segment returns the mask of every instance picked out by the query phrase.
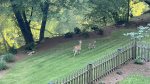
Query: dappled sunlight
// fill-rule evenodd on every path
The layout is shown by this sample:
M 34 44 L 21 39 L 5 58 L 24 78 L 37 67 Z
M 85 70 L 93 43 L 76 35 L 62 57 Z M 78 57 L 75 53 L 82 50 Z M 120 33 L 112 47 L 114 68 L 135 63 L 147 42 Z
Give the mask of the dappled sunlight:
M 141 2 L 135 3 L 131 0 L 130 4 L 131 12 L 133 15 L 134 16 L 139 16 L 143 14 L 143 13 L 149 9 L 147 4 L 143 2 Z

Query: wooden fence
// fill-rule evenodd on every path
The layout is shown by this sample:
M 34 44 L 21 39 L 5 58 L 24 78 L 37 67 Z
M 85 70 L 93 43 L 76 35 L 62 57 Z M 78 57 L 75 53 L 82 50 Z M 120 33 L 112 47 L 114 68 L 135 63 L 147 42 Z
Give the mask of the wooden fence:
M 88 64 L 87 67 L 84 68 L 61 80 L 58 80 L 52 83 L 48 83 L 51 84 L 95 84 L 98 80 L 107 75 L 122 65 L 126 63 L 131 60 L 135 59 L 137 56 L 142 57 L 146 59 L 148 62 L 150 59 L 150 45 L 145 43 L 140 43 L 132 42 L 128 44 L 121 48 L 116 50 L 117 51 L 109 55 L 104 57 L 104 58 L 94 62 L 95 63 Z

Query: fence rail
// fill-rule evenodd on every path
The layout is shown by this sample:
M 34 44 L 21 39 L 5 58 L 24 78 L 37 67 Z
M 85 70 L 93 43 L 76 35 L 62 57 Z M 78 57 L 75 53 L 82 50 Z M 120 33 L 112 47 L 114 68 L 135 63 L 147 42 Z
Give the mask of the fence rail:
M 134 59 L 138 57 L 142 57 L 143 58 L 147 60 L 145 61 L 149 61 L 150 59 L 150 44 L 144 43 L 139 43 L 141 42 L 135 43 L 137 42 L 132 42 L 119 49 L 113 53 L 107 56 L 106 56 L 103 58 L 94 62 L 95 63 L 88 64 L 86 68 L 81 69 L 75 73 L 72 74 L 65 78 L 61 80 L 56 80 L 56 81 L 52 83 L 48 83 L 51 84 L 95 84 L 98 80 L 107 75 L 122 65 L 128 62 L 129 61 Z

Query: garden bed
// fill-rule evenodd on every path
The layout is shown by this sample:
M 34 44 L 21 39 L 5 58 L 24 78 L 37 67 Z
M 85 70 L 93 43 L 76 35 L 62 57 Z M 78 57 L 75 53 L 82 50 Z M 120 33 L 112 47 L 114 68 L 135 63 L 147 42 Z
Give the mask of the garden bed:
M 118 69 L 115 71 L 111 73 L 105 77 L 100 80 L 102 82 L 105 84 L 119 84 L 117 83 L 121 84 L 121 82 L 119 81 L 121 81 L 128 77 L 132 75 L 138 74 L 145 77 L 150 77 L 150 62 L 146 62 L 146 63 L 142 65 L 134 64 L 134 62 L 132 61 L 126 65 L 123 66 L 119 69 Z M 118 71 L 121 71 L 123 73 L 121 74 L 117 74 Z M 134 83 L 134 80 L 133 81 Z

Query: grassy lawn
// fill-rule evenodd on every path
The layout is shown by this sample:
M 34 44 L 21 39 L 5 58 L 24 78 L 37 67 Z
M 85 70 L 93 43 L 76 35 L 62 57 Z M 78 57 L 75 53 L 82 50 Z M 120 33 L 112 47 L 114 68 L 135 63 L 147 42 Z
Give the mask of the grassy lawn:
M 107 54 L 112 52 L 123 45 L 127 43 L 127 37 L 123 36 L 124 31 L 125 32 L 134 31 L 131 29 L 123 29 L 113 33 L 113 35 L 108 37 L 102 38 L 97 38 L 97 46 L 96 48 L 92 50 L 88 50 L 87 45 L 88 45 L 89 39 L 83 40 L 83 47 L 80 55 L 78 55 L 74 57 L 72 51 L 72 46 L 76 44 L 78 42 L 74 40 L 65 43 L 61 43 L 54 48 L 51 48 L 48 50 L 32 56 L 26 58 L 17 62 L 13 68 L 9 69 L 9 71 L 4 77 L 0 79 L 0 84 L 47 84 L 49 81 L 57 79 L 64 77 L 81 68 L 86 66 L 89 63 L 99 59 L 103 57 Z
M 128 77 L 124 80 L 119 83 L 120 84 L 149 84 L 150 82 L 150 77 L 146 77 L 139 75 L 132 75 Z

